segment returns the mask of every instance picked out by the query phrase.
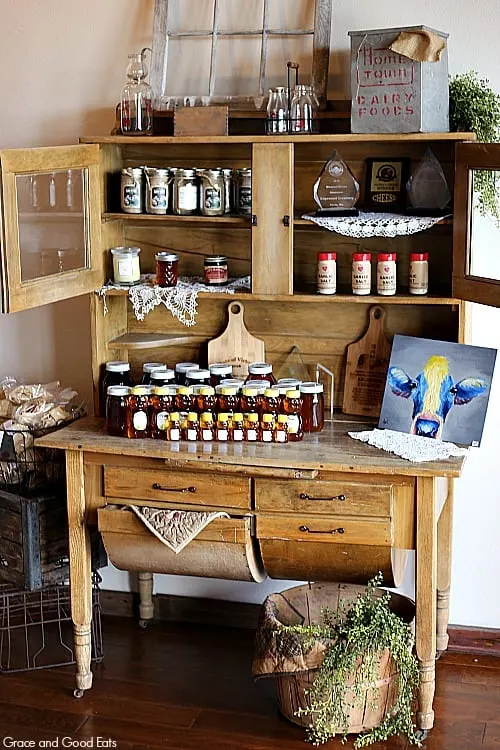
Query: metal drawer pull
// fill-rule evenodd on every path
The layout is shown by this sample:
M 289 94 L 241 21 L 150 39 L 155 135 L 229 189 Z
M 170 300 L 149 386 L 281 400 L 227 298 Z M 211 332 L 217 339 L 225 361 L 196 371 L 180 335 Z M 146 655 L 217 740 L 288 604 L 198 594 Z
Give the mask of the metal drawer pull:
M 154 483 L 152 486 L 152 489 L 167 492 L 174 492 L 183 493 L 187 492 L 194 493 L 196 492 L 196 486 L 190 486 L 182 488 L 171 488 L 163 486 L 158 483 Z
M 311 530 L 308 526 L 302 525 L 298 528 L 302 532 L 317 534 L 344 534 L 345 532 L 344 528 L 342 527 L 330 530 Z
M 323 501 L 332 501 L 336 500 L 340 501 L 344 501 L 348 498 L 343 494 L 340 494 L 336 496 L 324 497 L 315 497 L 311 496 L 306 493 L 302 492 L 299 496 L 302 500 Z

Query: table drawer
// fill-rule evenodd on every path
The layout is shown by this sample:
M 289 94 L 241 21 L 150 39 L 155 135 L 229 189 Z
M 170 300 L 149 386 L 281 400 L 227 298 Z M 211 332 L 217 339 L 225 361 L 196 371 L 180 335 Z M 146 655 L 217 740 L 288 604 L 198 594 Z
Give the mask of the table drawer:
M 207 505 L 225 508 L 250 509 L 250 479 L 228 475 L 212 472 L 194 472 L 164 469 L 137 469 L 132 467 L 104 466 L 104 493 L 107 497 L 146 500 L 154 502 L 165 501 L 179 505 L 185 504 L 194 505 Z
M 257 536 L 260 540 L 269 539 L 275 539 L 305 542 L 318 542 L 331 544 L 384 546 L 392 546 L 392 531 L 390 519 L 382 518 L 360 519 L 340 515 L 322 516 L 311 514 L 299 513 L 292 515 L 283 513 L 279 514 L 266 514 L 258 514 L 256 521 L 256 528 Z
M 346 480 L 278 480 L 256 479 L 255 484 L 256 510 L 338 514 L 345 516 L 368 516 L 387 517 L 391 516 L 393 488 L 391 484 L 382 484 L 358 482 Z

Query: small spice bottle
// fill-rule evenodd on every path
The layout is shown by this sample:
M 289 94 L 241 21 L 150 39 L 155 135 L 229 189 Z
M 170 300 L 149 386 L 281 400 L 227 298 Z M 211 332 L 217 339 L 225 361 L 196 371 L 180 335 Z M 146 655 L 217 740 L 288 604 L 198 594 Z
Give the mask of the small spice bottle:
M 124 436 L 125 432 L 125 427 L 127 404 L 127 400 L 131 389 L 126 386 L 110 386 L 107 390 L 106 407 L 106 431 L 111 436 Z
M 156 369 L 167 369 L 166 363 L 148 362 L 143 364 L 143 373 L 142 377 L 141 384 L 146 385 L 150 384 L 151 380 L 150 377 L 152 371 Z
M 176 287 L 178 280 L 178 263 L 179 257 L 176 253 L 163 252 L 159 252 L 155 254 L 156 268 L 156 285 L 163 288 L 167 288 Z
M 228 273 L 227 256 L 206 256 L 204 262 L 204 277 L 206 285 L 215 286 L 220 286 L 228 283 Z
M 169 441 L 179 441 L 181 437 L 180 420 L 180 414 L 177 412 L 171 412 L 167 432 Z
M 409 293 L 416 295 L 424 295 L 428 293 L 428 253 L 411 253 L 409 260 Z
M 219 412 L 217 417 L 216 430 L 216 440 L 220 442 L 227 442 L 229 439 L 229 432 L 230 414 L 226 412 Z
M 132 380 L 130 370 L 130 363 L 123 361 L 110 361 L 105 364 L 105 370 L 101 382 L 99 391 L 100 407 L 100 415 L 105 416 L 107 390 L 110 386 L 119 385 L 128 386 L 132 386 Z
M 336 293 L 336 260 L 337 256 L 335 252 L 319 252 L 317 255 L 317 291 L 319 294 L 332 295 Z
M 296 442 L 302 440 L 304 435 L 302 413 L 302 400 L 298 389 L 287 390 L 283 405 L 283 410 L 288 418 L 288 438 L 289 442 Z
M 206 441 L 210 441 L 214 440 L 215 434 L 215 426 L 213 414 L 210 412 L 205 412 L 200 415 L 200 434 L 201 440 Z
M 304 432 L 320 432 L 324 426 L 324 405 L 323 384 L 314 382 L 303 382 L 300 387 L 300 393 L 302 400 L 302 412 L 303 428 Z
M 354 253 L 352 256 L 352 291 L 354 295 L 369 295 L 371 291 L 371 253 Z
M 149 433 L 151 438 L 168 440 L 168 429 L 173 398 L 170 387 L 164 385 L 162 386 L 153 387 L 153 391 L 149 401 Z
M 245 441 L 250 442 L 257 442 L 259 439 L 259 415 L 255 412 L 251 412 L 244 415 L 243 430 L 243 436 Z
M 198 418 L 198 414 L 195 412 L 189 412 L 187 416 L 186 423 L 185 433 L 183 436 L 184 439 L 188 441 L 196 441 L 200 439 L 200 427 Z
M 150 384 L 154 386 L 165 385 L 173 385 L 175 380 L 175 372 L 166 368 L 156 368 L 151 371 L 150 376 Z
M 130 394 L 127 399 L 126 424 L 126 436 L 129 438 L 142 438 L 149 437 L 149 420 L 148 416 L 149 406 L 149 399 L 152 390 L 150 386 L 139 385 L 132 388 Z
M 270 413 L 263 413 L 261 421 L 261 441 L 269 443 L 273 441 L 274 431 L 276 422 L 276 418 L 274 414 Z
M 257 380 L 266 380 L 271 385 L 276 385 L 276 380 L 273 374 L 273 366 L 269 363 L 255 362 L 248 365 L 248 375 L 244 383 Z
M 240 412 L 235 412 L 232 416 L 230 421 L 229 432 L 229 439 L 235 442 L 239 442 L 243 441 L 244 436 L 243 425 L 243 414 Z
M 215 389 L 210 386 L 204 385 L 199 387 L 199 391 L 196 397 L 196 406 L 198 413 L 209 412 L 213 413 L 215 409 L 217 401 L 215 394 Z
M 277 420 L 274 430 L 273 437 L 273 441 L 277 443 L 287 443 L 289 438 L 288 435 L 288 419 L 287 415 L 279 414 Z
M 182 362 L 176 364 L 175 369 L 175 376 L 176 382 L 180 385 L 187 385 L 186 377 L 188 370 L 199 369 L 199 365 L 195 363 L 189 362 Z
M 210 374 L 209 370 L 205 369 L 200 369 L 199 367 L 195 369 L 189 369 L 186 373 L 186 384 L 189 386 L 199 385 L 203 385 L 210 386 Z
M 388 296 L 395 295 L 397 286 L 396 266 L 397 256 L 395 253 L 379 253 L 377 256 L 377 292 L 379 295 Z
M 216 363 L 209 365 L 209 368 L 211 379 L 210 383 L 214 388 L 221 383 L 221 381 L 226 379 L 230 379 L 232 375 L 232 365 L 224 363 Z

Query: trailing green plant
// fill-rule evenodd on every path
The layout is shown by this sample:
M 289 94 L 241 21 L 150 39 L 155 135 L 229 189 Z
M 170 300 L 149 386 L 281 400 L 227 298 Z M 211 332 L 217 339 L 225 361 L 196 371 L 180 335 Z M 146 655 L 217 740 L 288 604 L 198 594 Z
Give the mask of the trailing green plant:
M 482 142 L 498 142 L 500 137 L 500 96 L 491 87 L 488 80 L 479 78 L 476 71 L 469 72 L 457 75 L 450 79 L 449 90 L 450 129 L 456 131 L 465 131 L 474 132 L 478 140 Z M 500 209 L 497 197 L 496 173 L 492 170 L 476 170 L 474 177 L 474 189 L 477 193 L 479 208 L 482 215 L 491 214 L 498 222 L 500 219 Z
M 321 611 L 321 623 L 313 625 L 283 626 L 284 631 L 300 634 L 303 645 L 308 650 L 318 639 L 326 645 L 324 660 L 317 672 L 311 687 L 306 693 L 308 706 L 297 710 L 298 715 L 309 715 L 311 719 L 306 738 L 315 746 L 322 744 L 339 733 L 345 742 L 348 726 L 348 709 L 362 707 L 365 701 L 367 686 L 374 686 L 378 678 L 378 663 L 383 650 L 388 649 L 397 669 L 397 696 L 393 707 L 379 726 L 358 735 L 354 743 L 354 748 L 362 748 L 397 734 L 404 734 L 412 744 L 420 745 L 413 719 L 413 705 L 415 692 L 419 682 L 418 662 L 413 652 L 414 639 L 410 625 L 390 609 L 391 594 L 387 592 L 381 595 L 374 590 L 383 582 L 380 573 L 369 582 L 365 593 L 359 595 L 353 605 L 339 606 L 337 613 L 325 608 Z M 351 702 L 345 703 L 348 694 L 353 696 Z

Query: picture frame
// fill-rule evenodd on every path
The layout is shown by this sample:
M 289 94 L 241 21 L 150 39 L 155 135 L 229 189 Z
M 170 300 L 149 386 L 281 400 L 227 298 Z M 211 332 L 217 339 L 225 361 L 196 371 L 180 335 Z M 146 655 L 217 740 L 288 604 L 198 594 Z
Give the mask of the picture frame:
M 406 157 L 396 158 L 383 158 L 377 157 L 366 159 L 366 176 L 364 206 L 365 211 L 402 213 L 405 211 L 407 195 L 406 186 L 409 177 L 410 159 Z

